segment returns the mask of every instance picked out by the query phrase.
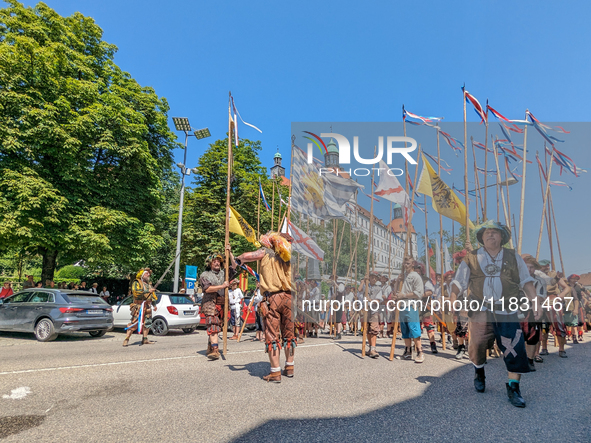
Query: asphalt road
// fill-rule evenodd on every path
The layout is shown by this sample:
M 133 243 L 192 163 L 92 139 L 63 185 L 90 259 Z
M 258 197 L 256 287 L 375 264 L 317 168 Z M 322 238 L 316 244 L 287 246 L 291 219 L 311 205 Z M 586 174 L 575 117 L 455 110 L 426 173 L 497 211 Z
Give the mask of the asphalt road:
M 229 342 L 226 360 L 208 361 L 205 357 L 206 333 L 201 331 L 188 335 L 173 331 L 150 346 L 137 346 L 140 340 L 135 335 L 127 349 L 122 347 L 123 334 L 115 331 L 97 339 L 81 333 L 62 336 L 52 343 L 38 343 L 31 335 L 0 333 L 0 438 L 7 442 L 46 441 L 82 442 L 133 441 L 217 442 L 222 441 L 270 442 L 359 441 L 546 441 L 591 442 L 591 409 L 588 403 L 588 393 L 591 386 L 591 333 L 583 344 L 567 346 L 568 359 L 558 359 L 557 348 L 550 347 L 550 354 L 534 373 L 523 376 L 522 392 L 527 402 L 526 409 L 513 408 L 508 402 L 505 387 L 506 373 L 501 359 L 491 359 L 487 367 L 487 391 L 483 394 L 476 393 L 472 386 L 473 368 L 467 360 L 457 361 L 451 349 L 432 356 L 428 350 L 423 364 L 400 360 L 388 361 L 390 340 L 378 339 L 378 347 L 381 357 L 376 360 L 360 357 L 360 338 L 347 336 L 337 343 L 326 336 L 307 340 L 297 348 L 295 377 L 278 384 L 267 384 L 260 379 L 270 369 L 262 344 L 252 340 L 254 333 L 248 333 L 242 343 Z M 401 355 L 403 350 L 399 340 L 396 354 Z

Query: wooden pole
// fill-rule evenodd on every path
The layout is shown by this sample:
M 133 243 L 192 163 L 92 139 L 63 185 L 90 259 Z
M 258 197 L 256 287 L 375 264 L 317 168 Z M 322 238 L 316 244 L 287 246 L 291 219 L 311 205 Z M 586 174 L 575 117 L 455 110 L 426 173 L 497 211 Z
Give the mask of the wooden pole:
M 500 207 L 499 190 L 500 192 L 499 182 L 497 178 L 495 186 L 496 191 L 497 211 L 497 222 L 500 222 Z M 495 155 L 496 156 L 497 149 L 496 148 L 496 143 L 493 143 Z
M 253 295 L 249 304 L 246 311 L 246 314 L 241 330 L 237 339 L 237 342 L 240 342 L 241 337 L 243 333 L 247 322 L 248 316 L 253 305 L 255 296 Z
M 405 161 L 405 176 L 404 174 L 405 180 L 405 191 L 407 195 L 409 195 L 408 176 L 408 163 L 409 162 Z M 403 129 L 404 137 L 406 137 L 406 122 L 404 118 L 403 120 Z M 407 248 L 407 244 L 405 241 L 405 246 L 404 255 L 408 255 Z M 410 212 L 414 211 L 413 210 L 413 207 L 411 205 Z M 405 149 L 407 146 L 407 144 L 405 140 Z M 404 104 L 403 106 L 403 113 L 404 111 Z M 403 210 L 404 212 L 404 207 Z
M 496 144 L 495 145 L 494 154 L 496 167 L 497 177 L 497 182 L 498 186 L 496 187 L 500 187 L 501 177 L 500 171 L 500 167 L 498 161 L 498 155 Z M 503 193 L 501 189 L 501 195 L 502 201 L 505 220 L 506 223 L 510 225 L 509 215 L 507 211 L 507 208 L 505 200 L 505 196 L 504 191 Z M 512 238 L 510 238 L 509 245 L 510 243 L 510 248 L 514 249 L 513 248 L 513 245 Z M 507 181 L 506 179 L 506 183 L 507 185 Z
M 522 248 L 523 232 L 524 219 L 525 191 L 526 181 L 527 149 L 527 124 L 524 127 L 524 142 L 523 157 L 522 180 L 521 196 L 520 209 L 519 232 L 518 236 L 517 253 L 521 255 Z M 530 111 L 526 110 L 526 120 L 529 112 Z
M 274 223 L 274 208 L 275 190 L 275 182 L 274 178 L 272 178 L 273 186 L 272 200 L 271 215 L 271 231 L 273 231 Z
M 484 205 L 482 199 L 482 193 L 480 187 L 479 177 L 478 173 L 477 164 L 473 139 L 471 136 L 471 141 L 473 154 L 474 164 L 474 168 L 476 195 L 476 218 L 477 224 L 479 223 L 478 208 L 478 199 L 480 199 L 481 208 L 484 217 Z M 485 178 L 487 175 L 487 170 L 485 165 Z
M 374 191 L 374 172 L 372 169 L 371 186 L 371 194 L 370 213 L 369 234 L 368 255 L 369 255 L 366 266 L 366 271 L 365 276 L 367 280 L 364 279 L 364 298 L 365 302 L 368 298 L 369 288 L 369 274 L 370 262 L 369 258 L 373 255 L 373 220 L 374 198 L 373 199 Z M 366 353 L 367 329 L 367 320 L 368 314 L 367 309 L 364 310 L 363 327 L 362 356 L 365 357 Z M 374 157 L 375 159 L 377 146 L 374 146 Z
M 562 256 L 560 244 L 559 237 L 556 220 L 554 210 L 552 196 L 551 191 L 550 189 L 549 197 L 550 207 L 552 215 L 553 223 L 556 235 L 556 238 L 559 255 L 561 266 L 562 272 L 566 278 L 566 273 Z
M 390 204 L 390 222 L 388 225 L 388 229 L 386 230 L 388 233 L 388 240 L 389 238 L 388 245 L 388 283 L 390 282 L 391 276 L 391 252 L 392 248 L 391 243 L 392 238 L 391 231 L 391 226 L 393 218 L 393 205 L 391 201 Z
M 549 219 L 550 211 L 548 210 L 545 215 L 542 219 L 543 223 L 545 220 L 549 238 L 551 257 L 553 257 L 553 250 L 551 229 L 551 224 L 549 223 Z M 540 163 L 538 163 L 538 170 L 540 182 L 541 197 L 544 202 L 544 196 L 543 173 L 542 168 Z M 553 260 L 551 260 L 552 269 L 555 269 Z M 536 151 L 536 157 L 538 157 L 538 153 Z
M 279 191 L 279 182 L 277 185 L 278 191 L 279 199 L 278 206 L 279 204 L 278 222 L 277 229 L 278 233 L 281 229 L 282 225 L 281 213 L 282 207 L 282 199 L 281 195 Z
M 487 102 L 486 116 L 487 116 L 485 124 L 485 171 L 489 170 L 488 169 L 488 150 L 487 146 L 488 140 L 488 99 Z M 487 184 L 487 175 L 485 172 L 484 179 L 484 198 L 483 217 L 483 221 L 487 221 L 487 195 L 488 191 Z
M 536 252 L 536 260 L 539 260 L 539 255 L 544 224 L 544 220 L 546 212 L 547 202 L 550 189 L 551 176 L 553 161 L 550 162 L 548 173 L 546 179 L 546 186 L 543 204 L 542 216 L 539 234 Z M 550 157 L 553 160 L 554 152 L 554 145 L 552 145 L 552 151 Z M 546 145 L 544 145 L 545 151 L 546 149 Z
M 295 135 L 292 135 L 292 149 L 290 155 L 290 168 L 289 189 L 287 213 L 287 217 L 288 223 L 289 225 L 291 213 L 291 207 L 292 185 L 292 180 L 293 176 L 292 174 L 293 166 L 293 162 L 295 142 Z
M 552 225 L 551 221 L 550 212 L 551 211 L 547 210 L 546 215 L 546 223 L 549 239 L 551 259 L 551 263 L 552 269 L 556 269 L 555 265 L 555 261 L 553 249 L 552 232 Z M 544 153 L 545 163 L 545 170 L 548 170 L 548 164 L 546 152 Z M 542 180 L 541 177 L 541 171 L 540 174 L 540 180 Z M 542 190 L 542 196 L 543 194 L 543 188 Z
M 260 210 L 261 196 L 262 182 L 261 184 L 260 179 L 259 177 L 260 190 L 259 188 L 258 194 L 257 215 L 257 239 L 261 238 L 260 237 Z M 256 262 L 257 268 L 257 273 L 259 273 L 259 261 Z M 299 269 L 298 267 L 298 271 L 299 273 Z
M 399 312 L 397 309 L 395 312 L 395 318 L 393 326 L 393 334 L 390 353 L 389 360 L 392 361 L 394 357 L 397 334 L 399 322 Z M 403 257 L 403 261 L 406 257 L 407 247 L 409 242 L 410 234 L 410 230 L 412 225 L 412 221 L 414 204 L 414 199 L 416 194 L 413 189 L 412 195 L 410 211 L 408 223 L 407 228 L 407 233 L 405 241 L 405 257 Z M 418 154 L 417 165 L 415 171 L 415 176 L 413 185 L 416 189 L 417 183 L 417 174 L 420 166 L 421 158 L 421 145 L 419 144 L 418 150 Z M 400 280 L 398 287 L 398 293 L 401 289 L 402 285 L 404 281 L 404 267 L 403 270 L 399 276 Z
M 229 244 L 229 229 L 230 207 L 231 186 L 232 164 L 233 160 L 232 147 L 232 128 L 231 105 L 231 91 L 229 94 L 229 120 L 228 143 L 227 174 L 227 186 L 226 209 L 225 232 L 225 240 L 224 247 Z M 227 355 L 227 343 L 228 321 L 228 315 L 229 293 L 227 286 L 225 290 L 224 317 L 223 325 L 223 354 L 225 358 Z M 229 253 L 225 253 L 225 282 L 229 285 Z
M 438 174 L 441 178 L 441 164 L 440 149 L 439 128 L 439 124 L 437 124 L 437 144 L 438 166 Z M 443 245 L 443 234 L 442 219 L 442 215 L 443 214 L 439 213 L 439 229 L 440 241 L 440 245 Z M 440 257 L 442 265 L 444 261 L 443 249 L 441 246 L 440 253 L 441 251 Z M 441 279 L 443 276 L 443 272 L 441 274 Z M 443 266 L 441 270 L 443 271 Z M 437 284 L 437 282 L 434 283 Z
M 505 160 L 505 171 L 506 181 L 507 203 L 509 216 L 509 220 L 507 220 L 508 224 L 509 231 L 511 232 L 513 223 L 511 220 L 512 213 L 511 206 L 510 193 L 508 181 L 508 167 L 506 159 Z M 513 248 L 513 241 L 511 241 L 511 248 Z
M 464 179 L 465 201 L 466 212 L 465 219 L 466 243 L 466 249 L 471 250 L 470 238 L 469 215 L 469 209 L 468 186 L 468 166 L 467 143 L 467 126 L 466 105 L 466 101 L 465 90 L 463 90 L 463 108 L 464 130 Z

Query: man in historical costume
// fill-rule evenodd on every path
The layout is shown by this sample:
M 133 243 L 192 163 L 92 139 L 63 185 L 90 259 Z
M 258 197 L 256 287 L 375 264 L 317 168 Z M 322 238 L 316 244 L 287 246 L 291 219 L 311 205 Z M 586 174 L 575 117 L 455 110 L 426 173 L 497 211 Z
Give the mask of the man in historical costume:
M 580 280 L 580 276 L 576 274 L 572 274 L 567 279 L 568 283 L 571 288 L 571 296 L 573 297 L 572 304 L 572 308 L 569 315 L 571 318 L 572 323 L 570 324 L 573 344 L 579 344 L 579 341 L 583 341 L 584 309 L 585 300 L 583 296 L 582 286 L 577 282 Z
M 541 338 L 543 326 L 547 319 L 546 312 L 542 307 L 542 313 L 537 322 L 534 318 L 533 311 L 528 311 L 527 316 L 521 324 L 523 330 L 526 343 L 526 349 L 530 371 L 536 371 L 535 362 L 543 362 L 543 358 L 539 356 L 539 349 L 541 342 Z M 530 276 L 534 279 L 533 283 L 537 297 L 537 304 L 541 307 L 546 299 L 547 295 L 547 286 L 546 281 L 540 276 L 536 275 L 536 270 L 540 270 L 541 266 L 533 256 L 529 254 L 522 254 L 522 257 L 528 269 Z
M 431 314 L 431 302 L 435 296 L 436 289 L 434 284 L 431 281 L 424 273 L 424 267 L 421 267 L 419 273 L 424 285 L 424 291 L 422 299 L 423 304 L 420 316 L 421 326 L 426 330 L 429 340 L 432 354 L 437 354 L 438 352 L 435 339 L 435 331 L 436 327 Z
M 509 242 L 511 234 L 507 227 L 489 219 L 476 229 L 477 240 L 483 246 L 466 254 L 456 273 L 452 299 L 454 299 L 465 290 L 470 289 L 470 300 L 477 300 L 482 310 L 469 310 L 469 356 L 475 368 L 474 386 L 477 392 L 485 392 L 485 374 L 486 352 L 495 341 L 503 354 L 508 373 L 507 392 L 511 404 L 517 407 L 525 407 L 525 402 L 520 391 L 520 374 L 530 372 L 523 333 L 519 321 L 520 305 L 512 302 L 520 299 L 520 288 L 524 291 L 532 306 L 533 300 L 537 298 L 532 278 L 524 261 L 513 249 L 506 249 L 502 246 Z M 541 310 L 539 306 L 534 312 L 535 321 L 539 319 Z
M 281 383 L 280 351 L 283 346 L 286 360 L 283 375 L 289 378 L 294 377 L 294 356 L 297 340 L 294 334 L 294 324 L 292 314 L 291 272 L 291 236 L 283 233 L 270 232 L 261 236 L 259 240 L 263 247 L 256 251 L 244 253 L 235 259 L 238 264 L 250 262 L 260 261 L 260 288 L 263 295 L 263 300 L 262 304 L 265 327 L 265 349 L 269 356 L 271 368 L 269 374 L 263 377 L 264 381 Z M 282 341 L 278 338 L 280 333 Z
M 343 304 L 345 297 L 345 285 L 342 283 L 338 283 L 336 275 L 332 275 L 331 286 L 329 293 L 329 297 L 330 301 L 335 300 L 339 302 L 339 310 L 333 310 L 331 314 L 331 322 L 335 327 L 335 340 L 340 340 L 342 337 L 342 324 L 343 308 Z
M 564 320 L 564 307 L 567 302 L 564 297 L 569 297 L 571 293 L 571 289 L 568 285 L 567 281 L 563 278 L 562 273 L 554 271 L 549 271 L 548 274 L 543 273 L 547 278 L 546 290 L 547 296 L 547 304 L 548 308 L 544 308 L 544 312 L 546 316 L 546 326 L 542 329 L 541 350 L 539 355 L 550 355 L 547 348 L 549 331 L 552 331 L 558 344 L 560 358 L 568 358 L 565 349 L 567 330 Z
M 321 294 L 319 286 L 317 280 L 309 280 L 308 285 L 307 296 L 307 300 L 309 300 L 311 305 L 311 311 L 309 312 L 310 316 L 316 321 L 313 323 L 308 323 L 309 337 L 318 337 L 318 333 L 320 318 Z
M 226 271 L 224 268 L 224 257 L 218 253 L 213 253 L 206 258 L 205 265 L 205 271 L 200 275 L 199 284 L 203 291 L 202 300 L 201 312 L 205 317 L 205 322 L 208 336 L 207 357 L 212 360 L 220 359 L 218 340 L 218 335 L 222 330 L 224 318 L 225 291 L 229 286 L 229 282 L 233 279 L 236 274 L 236 264 L 229 245 L 226 245 L 226 252 L 230 258 L 230 268 L 228 271 L 228 282 L 226 282 Z
M 229 339 L 232 340 L 237 340 L 241 325 L 241 320 L 242 300 L 244 299 L 244 295 L 242 291 L 239 287 L 239 280 L 235 278 L 230 283 L 230 287 L 228 295 L 230 314 L 231 312 L 230 325 L 232 326 L 233 334 Z
M 414 340 L 416 354 L 415 363 L 422 363 L 424 359 L 421 342 L 421 330 L 419 314 L 420 301 L 424 293 L 424 286 L 423 281 L 419 274 L 423 265 L 412 258 L 412 257 L 408 256 L 404 258 L 403 267 L 405 275 L 404 282 L 400 291 L 395 294 L 392 298 L 399 312 L 399 319 L 402 336 L 405 342 L 405 350 L 402 358 L 408 360 L 412 360 L 412 345 Z
M 367 337 L 369 344 L 369 351 L 368 356 L 371 358 L 378 358 L 379 356 L 376 347 L 377 339 L 380 329 L 380 321 L 379 317 L 380 309 L 379 305 L 383 302 L 382 287 L 378 285 L 379 275 L 376 271 L 372 271 L 369 276 L 363 279 L 358 289 L 358 298 L 364 305 L 366 285 L 368 286 L 367 291 L 367 305 L 368 309 L 367 320 Z M 363 323 L 365 314 L 363 311 L 360 317 L 362 323 Z M 377 309 L 372 309 L 372 304 L 374 308 L 378 305 Z M 374 299 L 377 303 L 371 303 Z
M 453 313 L 453 319 L 455 326 L 453 337 L 455 344 L 457 341 L 457 352 L 455 358 L 457 359 L 468 358 L 466 351 L 466 343 L 468 335 L 468 328 L 469 320 L 467 311 L 461 310 Z M 463 302 L 467 299 L 467 291 L 464 291 L 458 299 Z
M 156 305 L 157 297 L 155 293 L 155 289 L 150 285 L 150 278 L 152 271 L 148 268 L 144 268 L 137 273 L 135 281 L 132 284 L 131 292 L 133 296 L 133 300 L 130 306 L 131 320 L 126 329 L 127 333 L 123 343 L 124 348 L 128 346 L 130 337 L 135 330 L 143 334 L 141 345 L 146 344 L 151 344 L 156 343 L 149 340 L 148 336 L 152 322 L 152 310 L 156 311 Z

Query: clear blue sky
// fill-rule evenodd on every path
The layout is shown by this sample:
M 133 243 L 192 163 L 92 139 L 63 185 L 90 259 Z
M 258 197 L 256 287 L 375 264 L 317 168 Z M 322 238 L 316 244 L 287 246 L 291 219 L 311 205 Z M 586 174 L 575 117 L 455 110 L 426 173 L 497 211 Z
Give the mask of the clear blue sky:
M 153 86 L 158 94 L 167 98 L 171 107 L 170 116 L 187 116 L 195 128 L 209 127 L 214 139 L 223 138 L 227 130 L 227 97 L 230 89 L 245 120 L 262 128 L 263 135 L 241 126 L 240 136 L 263 140 L 263 161 L 270 168 L 274 151 L 279 147 L 288 167 L 291 121 L 401 121 L 401 104 L 416 114 L 443 116 L 449 122 L 462 121 L 462 84 L 482 102 L 486 101 L 509 118 L 522 119 L 527 107 L 543 122 L 590 122 L 588 85 L 591 60 L 587 55 L 591 37 L 588 27 L 591 6 L 588 2 L 524 1 L 369 2 L 319 1 L 280 2 L 122 1 L 105 0 L 90 2 L 51 0 L 46 3 L 63 16 L 78 11 L 94 18 L 104 31 L 104 39 L 120 47 L 115 62 L 144 85 Z M 591 213 L 586 203 L 590 185 L 589 174 L 580 178 L 563 175 L 561 179 L 571 184 L 575 190 L 554 189 L 554 197 L 567 273 L 591 271 L 588 255 L 591 239 L 583 229 Z M 541 208 L 538 181 L 533 181 L 526 205 L 528 227 L 523 251 L 535 253 Z M 582 167 L 591 169 L 588 139 L 567 143 L 560 147 Z M 206 141 L 190 141 L 187 165 L 193 166 L 206 146 Z M 453 181 L 461 183 L 460 166 L 455 168 Z M 513 212 L 520 202 L 512 186 Z M 476 115 L 469 109 L 469 120 L 476 121 Z M 537 180 L 536 170 L 530 166 L 531 175 Z

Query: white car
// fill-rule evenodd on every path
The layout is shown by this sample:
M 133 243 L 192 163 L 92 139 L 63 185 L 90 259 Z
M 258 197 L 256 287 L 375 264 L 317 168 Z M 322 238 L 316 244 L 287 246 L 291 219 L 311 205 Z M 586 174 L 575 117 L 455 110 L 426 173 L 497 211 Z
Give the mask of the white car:
M 186 333 L 192 333 L 199 324 L 200 320 L 199 305 L 195 304 L 186 294 L 157 293 L 157 310 L 152 312 L 152 325 L 151 329 L 153 334 L 159 336 L 166 335 L 169 329 L 181 329 Z M 114 328 L 126 328 L 131 319 L 130 306 L 133 300 L 133 296 L 129 296 L 113 307 Z

